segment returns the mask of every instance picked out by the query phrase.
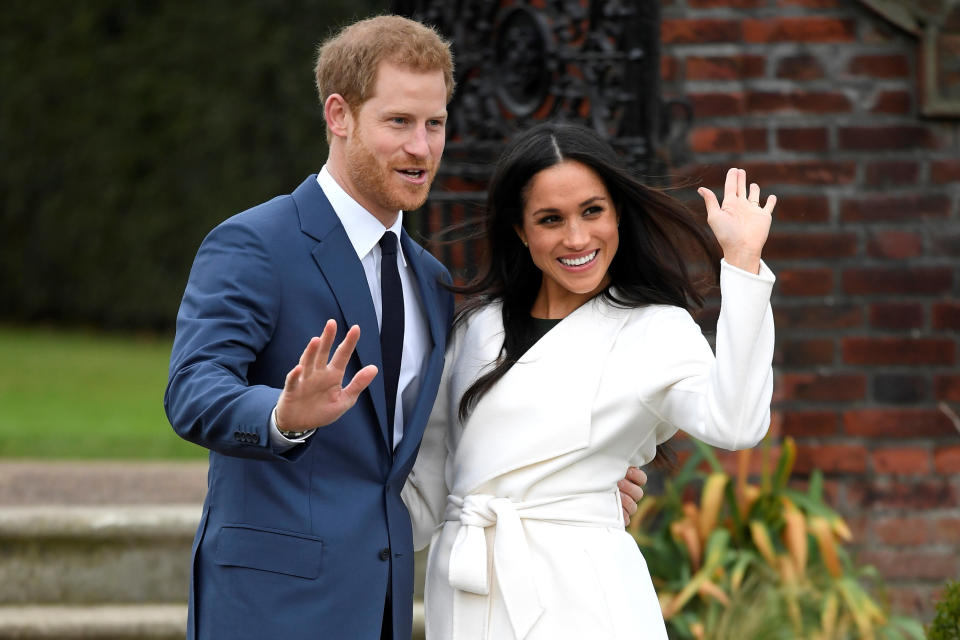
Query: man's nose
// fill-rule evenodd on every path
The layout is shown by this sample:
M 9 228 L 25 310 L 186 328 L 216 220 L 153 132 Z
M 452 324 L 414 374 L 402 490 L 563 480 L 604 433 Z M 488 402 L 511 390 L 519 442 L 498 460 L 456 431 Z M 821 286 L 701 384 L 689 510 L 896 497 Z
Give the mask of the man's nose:
M 422 126 L 418 126 L 413 128 L 404 146 L 404 150 L 409 154 L 418 158 L 426 158 L 429 154 L 429 147 L 426 128 Z

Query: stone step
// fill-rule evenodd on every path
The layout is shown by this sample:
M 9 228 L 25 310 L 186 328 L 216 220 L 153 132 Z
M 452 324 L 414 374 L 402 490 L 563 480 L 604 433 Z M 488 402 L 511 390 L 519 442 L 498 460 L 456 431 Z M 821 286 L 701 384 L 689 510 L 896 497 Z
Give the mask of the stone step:
M 0 507 L 0 603 L 62 604 L 185 602 L 188 594 L 190 549 L 201 511 L 200 505 L 126 506 L 42 506 Z
M 185 638 L 187 611 L 186 604 L 155 604 L 115 605 L 0 605 L 0 639 L 115 640 L 172 640 Z
M 183 639 L 186 629 L 187 609 L 185 604 L 143 604 L 139 605 L 75 605 L 71 606 L 55 605 L 0 605 L 0 640 L 14 639 L 23 640 L 164 640 Z M 413 629 L 413 640 L 422 640 L 424 636 L 423 609 L 422 603 L 418 601 L 414 604 Z

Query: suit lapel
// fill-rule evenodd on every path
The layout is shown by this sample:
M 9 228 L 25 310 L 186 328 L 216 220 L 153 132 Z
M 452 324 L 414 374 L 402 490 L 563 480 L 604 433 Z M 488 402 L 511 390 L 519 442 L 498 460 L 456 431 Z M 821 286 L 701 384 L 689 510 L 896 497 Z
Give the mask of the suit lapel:
M 297 206 L 302 232 L 318 241 L 311 253 L 337 301 L 348 327 L 340 327 L 340 334 L 354 324 L 361 328 L 361 336 L 355 352 L 362 366 L 373 364 L 382 370 L 382 361 L 379 342 L 379 329 L 371 296 L 362 265 L 340 221 L 313 175 L 308 178 L 294 191 L 293 196 Z M 388 443 L 385 400 L 382 376 L 378 374 L 368 388 L 373 403 L 384 442 Z
M 421 305 L 425 314 L 431 340 L 420 376 L 419 392 L 412 411 L 404 420 L 404 435 L 396 451 L 396 460 L 401 461 L 416 450 L 422 436 L 426 421 L 433 404 L 434 394 L 428 392 L 438 386 L 435 379 L 442 371 L 445 340 L 443 306 L 439 301 L 438 283 L 431 277 L 422 257 L 424 248 L 413 242 L 405 230 L 401 235 L 401 246 L 418 284 Z

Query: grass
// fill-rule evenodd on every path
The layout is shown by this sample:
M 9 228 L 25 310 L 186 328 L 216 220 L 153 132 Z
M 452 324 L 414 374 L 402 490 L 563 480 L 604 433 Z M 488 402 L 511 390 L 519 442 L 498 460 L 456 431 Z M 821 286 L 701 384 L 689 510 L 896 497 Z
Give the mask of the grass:
M 162 406 L 171 342 L 160 338 L 123 337 L 85 332 L 0 327 L 0 457 L 50 459 L 129 458 L 152 459 L 204 459 L 207 450 L 180 439 L 167 422 Z

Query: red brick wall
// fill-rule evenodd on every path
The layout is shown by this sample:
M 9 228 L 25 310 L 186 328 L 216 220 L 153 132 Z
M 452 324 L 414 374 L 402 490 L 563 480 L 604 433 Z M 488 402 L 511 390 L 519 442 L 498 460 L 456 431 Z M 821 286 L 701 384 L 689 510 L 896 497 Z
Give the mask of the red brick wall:
M 765 257 L 778 276 L 774 306 L 778 334 L 775 430 L 797 438 L 799 472 L 820 468 L 826 475 L 833 504 L 846 515 L 856 534 L 856 558 L 876 566 L 886 578 L 897 609 L 929 617 L 933 600 L 946 579 L 960 579 L 960 420 L 960 372 L 957 367 L 960 315 L 960 119 L 926 119 L 918 114 L 918 39 L 889 24 L 855 0 L 662 0 L 663 88 L 664 97 L 686 97 L 693 106 L 693 124 L 678 172 L 719 190 L 725 170 L 731 166 L 745 167 L 749 178 L 780 198 Z

